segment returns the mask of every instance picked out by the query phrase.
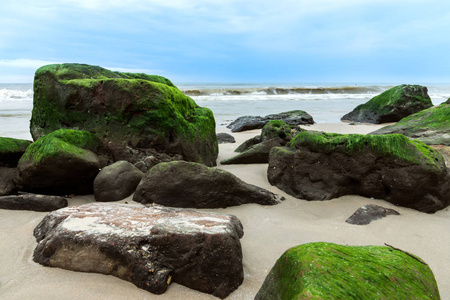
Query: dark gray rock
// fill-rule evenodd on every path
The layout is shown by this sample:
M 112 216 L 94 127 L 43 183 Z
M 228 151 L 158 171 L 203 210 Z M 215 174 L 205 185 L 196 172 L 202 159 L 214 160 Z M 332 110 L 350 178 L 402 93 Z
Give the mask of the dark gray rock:
M 379 123 L 396 122 L 407 116 L 431 107 L 432 103 L 426 87 L 417 85 L 400 85 L 390 89 L 375 97 L 365 103 L 358 106 L 351 112 L 343 116 L 341 120 L 369 123 Z
M 94 194 L 96 201 L 105 202 L 116 201 L 121 200 L 131 195 L 135 190 L 140 181 L 144 177 L 144 173 L 132 164 L 126 161 L 119 161 L 102 169 L 96 177 L 94 181 Z
M 258 116 L 244 116 L 240 117 L 227 126 L 233 132 L 238 132 L 255 129 L 260 129 L 264 127 L 269 121 L 274 120 L 280 120 L 284 122 L 289 125 L 314 124 L 314 121 L 311 115 L 310 115 L 304 111 L 298 110 L 286 112 L 268 115 L 264 117 Z
M 279 138 L 273 138 L 252 146 L 246 150 L 235 156 L 228 159 L 223 160 L 220 162 L 222 165 L 233 164 L 242 164 L 263 163 L 268 163 L 269 154 L 270 150 L 274 147 L 279 147 L 284 145 L 284 141 Z
M 0 196 L 8 195 L 13 194 L 17 191 L 17 187 L 16 186 L 15 181 L 18 175 L 18 173 L 17 168 L 12 168 L 0 167 Z
M 217 133 L 217 140 L 219 144 L 230 143 L 234 143 L 236 142 L 235 138 L 231 135 L 227 133 Z
M 25 153 L 20 160 L 17 168 L 19 172 L 17 183 L 19 190 L 35 193 L 55 195 L 86 194 L 93 194 L 93 181 L 102 166 L 101 160 L 97 154 L 101 152 L 102 147 L 102 143 L 96 136 L 89 132 L 83 131 L 64 129 L 60 129 L 49 134 L 41 138 L 28 147 Z
M 17 139 L 6 137 L 0 137 L 0 167 L 8 167 L 13 168 L 17 166 L 19 160 L 24 153 L 27 148 L 32 142 L 27 140 Z
M 372 221 L 380 219 L 385 217 L 388 215 L 401 215 L 395 210 L 386 208 L 376 205 L 368 204 L 361 207 L 351 216 L 346 220 L 347 223 L 357 225 L 367 225 Z
M 77 271 L 101 273 L 114 276 L 131 282 L 138 287 L 153 293 L 160 294 L 165 292 L 172 281 L 190 288 L 222 298 L 226 297 L 243 282 L 242 250 L 239 239 L 243 236 L 242 223 L 234 216 L 200 212 L 155 206 L 147 207 L 106 203 L 94 203 L 57 210 L 47 215 L 33 231 L 38 244 L 34 250 L 33 260 L 43 265 Z
M 214 168 L 209 168 L 200 164 L 181 161 L 177 162 L 161 163 L 151 169 L 140 182 L 133 197 L 133 200 L 144 204 L 149 203 L 156 203 L 166 206 L 192 208 L 222 208 L 249 203 L 256 203 L 264 205 L 273 205 L 278 203 L 277 196 L 266 190 L 253 185 L 247 184 L 232 174 L 226 171 Z
M 418 141 L 411 141 L 401 135 L 370 136 L 358 135 L 318 134 L 314 135 L 308 132 L 301 132 L 293 139 L 289 147 L 282 147 L 272 148 L 269 156 L 268 179 L 271 184 L 300 199 L 313 200 L 325 200 L 353 194 L 382 199 L 397 205 L 413 208 L 423 212 L 432 213 L 444 208 L 450 204 L 450 183 L 448 171 L 441 155 L 430 147 Z
M 240 153 L 243 152 L 252 146 L 253 146 L 262 142 L 261 134 L 247 140 L 240 145 L 234 151 Z
M 67 207 L 68 203 L 67 199 L 59 196 L 54 196 L 31 194 L 23 194 L 19 195 L 0 196 L 0 209 L 19 210 L 28 210 L 41 212 L 45 212 L 52 211 L 62 208 Z

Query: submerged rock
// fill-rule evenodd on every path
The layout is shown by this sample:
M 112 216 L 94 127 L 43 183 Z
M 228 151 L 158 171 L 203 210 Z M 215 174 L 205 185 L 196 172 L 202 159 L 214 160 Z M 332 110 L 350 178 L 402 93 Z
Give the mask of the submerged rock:
M 47 215 L 33 231 L 38 243 L 34 251 L 33 260 L 43 265 L 77 271 L 99 273 L 116 276 L 152 293 L 160 294 L 165 292 L 172 281 L 196 290 L 224 299 L 243 282 L 242 251 L 239 239 L 243 236 L 242 223 L 234 216 L 161 207 L 143 207 L 139 206 L 99 203 L 85 205 L 61 209 Z
M 113 153 L 114 161 L 125 160 L 135 163 L 150 155 L 148 151 L 154 149 L 169 154 L 180 154 L 185 160 L 203 163 L 209 166 L 215 165 L 218 153 L 214 116 L 209 109 L 200 107 L 189 97 L 185 95 L 166 78 L 154 75 L 113 72 L 100 67 L 81 64 L 46 65 L 38 69 L 35 74 L 33 108 L 30 124 L 31 134 L 35 140 L 59 128 L 82 129 L 96 134 Z
M 28 210 L 40 212 L 45 212 L 52 211 L 66 207 L 67 207 L 68 203 L 67 199 L 59 196 L 54 196 L 31 194 L 22 194 L 20 195 L 12 195 L 4 196 L 0 197 L 0 209 L 19 210 Z
M 369 123 L 379 123 L 396 122 L 405 117 L 412 114 L 431 107 L 433 105 L 430 98 L 426 87 L 417 85 L 399 85 L 388 90 L 373 98 L 364 104 L 359 105 L 351 112 L 343 116 L 341 120 Z
M 354 194 L 386 200 L 396 205 L 413 208 L 423 212 L 432 213 L 444 208 L 450 204 L 450 183 L 447 169 L 441 155 L 435 150 L 419 141 L 411 141 L 402 135 L 361 135 L 353 134 L 349 135 L 301 132 L 285 147 L 272 148 L 269 156 L 268 179 L 271 184 L 300 199 L 313 200 L 326 200 L 349 194 Z
M 231 173 L 226 171 L 214 168 L 209 168 L 203 165 L 190 162 L 179 161 L 179 162 L 160 163 L 151 169 L 140 182 L 133 197 L 133 200 L 144 204 L 149 203 L 156 203 L 166 206 L 192 208 L 222 208 L 249 203 L 256 203 L 264 205 L 273 205 L 278 204 L 277 196 L 266 190 L 253 185 L 247 184 Z
M 450 146 L 450 104 L 448 101 L 438 106 L 430 108 L 411 115 L 392 125 L 386 126 L 370 134 L 385 134 L 400 133 L 410 138 L 419 140 L 428 145 L 445 145 Z
M 96 201 L 107 202 L 121 200 L 133 194 L 140 181 L 144 176 L 144 173 L 127 161 L 119 161 L 102 169 L 96 177 L 94 181 L 94 194 Z
M 386 208 L 376 205 L 368 204 L 361 207 L 351 216 L 345 221 L 350 224 L 361 225 L 368 225 L 371 221 L 383 218 L 389 215 L 401 215 L 395 210 Z
M 21 190 L 40 193 L 60 195 L 79 194 L 87 194 L 92 193 L 94 179 L 102 165 L 101 160 L 96 153 L 101 153 L 103 147 L 102 143 L 96 136 L 89 132 L 83 131 L 64 129 L 60 129 L 49 134 L 39 139 L 28 147 L 18 164 L 19 177 L 17 184 Z
M 233 132 L 238 132 L 255 129 L 260 129 L 264 127 L 269 121 L 274 120 L 280 120 L 284 122 L 289 125 L 315 124 L 311 115 L 301 110 L 295 110 L 293 111 L 285 112 L 277 114 L 268 115 L 264 117 L 256 116 L 246 116 L 240 117 L 227 126 Z
M 438 287 L 434 276 L 429 266 L 418 257 L 394 247 L 376 246 L 346 246 L 321 242 L 305 244 L 288 249 L 278 260 L 267 276 L 262 286 L 256 295 L 255 300 L 291 299 L 436 299 L 440 299 Z
M 17 166 L 19 160 L 26 150 L 27 148 L 32 142 L 27 140 L 17 139 L 5 137 L 0 137 L 0 167 L 6 167 L 13 168 Z

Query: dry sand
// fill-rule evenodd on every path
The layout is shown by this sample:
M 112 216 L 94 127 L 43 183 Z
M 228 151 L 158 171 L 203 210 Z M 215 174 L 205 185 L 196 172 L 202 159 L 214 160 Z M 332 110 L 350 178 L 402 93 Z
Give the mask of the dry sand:
M 244 225 L 244 236 L 241 240 L 244 259 L 244 283 L 226 299 L 253 299 L 264 280 L 267 273 L 282 253 L 290 247 L 305 243 L 321 241 L 352 245 L 382 245 L 386 243 L 417 255 L 427 262 L 433 271 L 439 286 L 442 299 L 450 299 L 450 259 L 449 255 L 450 243 L 450 209 L 445 209 L 434 214 L 426 214 L 407 208 L 397 207 L 385 201 L 370 199 L 358 196 L 346 196 L 329 201 L 310 202 L 293 198 L 269 184 L 266 177 L 267 164 L 218 166 L 235 174 L 247 182 L 270 190 L 286 197 L 285 201 L 275 206 L 263 206 L 251 204 L 224 209 L 202 210 L 236 215 Z M 218 299 L 212 296 L 198 292 L 177 284 L 172 284 L 164 295 L 154 295 L 118 278 L 99 274 L 75 272 L 56 268 L 44 267 L 32 261 L 32 254 L 36 244 L 32 233 L 34 228 L 46 214 L 37 212 L 0 210 L 0 254 L 0 299 L 173 299 Z M 346 224 L 345 220 L 361 206 L 370 203 L 376 204 L 399 211 L 401 216 L 390 216 L 363 226 Z M 373 125 L 323 124 L 308 126 L 311 129 L 343 133 L 369 133 L 378 127 Z M 245 140 L 256 135 L 259 131 L 250 131 L 234 135 L 238 143 L 220 145 L 220 153 L 218 161 L 233 156 L 235 147 Z M 80 196 L 69 200 L 71 205 L 77 205 L 94 201 L 93 196 Z M 132 199 L 128 198 L 120 202 L 132 203 Z

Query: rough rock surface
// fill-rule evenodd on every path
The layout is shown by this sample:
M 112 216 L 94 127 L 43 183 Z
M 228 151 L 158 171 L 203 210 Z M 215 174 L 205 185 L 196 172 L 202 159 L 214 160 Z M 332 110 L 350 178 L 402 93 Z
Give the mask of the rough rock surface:
M 210 109 L 200 107 L 190 98 L 185 95 L 166 78 L 154 75 L 113 72 L 100 67 L 80 64 L 60 64 L 41 67 L 36 72 L 34 82 L 34 98 L 32 115 L 30 123 L 31 134 L 35 140 L 40 137 L 60 128 L 66 128 L 90 131 L 99 137 L 114 155 L 114 161 L 125 160 L 134 163 L 150 155 L 148 151 L 154 149 L 169 154 L 180 154 L 185 160 L 199 162 L 212 167 L 216 163 L 218 148 L 215 131 L 215 119 Z
M 450 103 L 448 101 L 438 106 L 430 108 L 404 118 L 395 124 L 384 127 L 370 134 L 385 134 L 400 133 L 410 138 L 419 140 L 429 145 L 445 145 L 450 146 Z
M 14 193 L 18 190 L 17 189 L 15 182 L 16 178 L 17 178 L 18 174 L 17 168 L 14 168 L 0 167 L 0 196 L 9 195 Z
M 67 207 L 68 203 L 67 199 L 59 196 L 54 196 L 31 194 L 23 194 L 19 195 L 0 196 L 0 209 L 21 210 L 28 210 L 41 212 L 45 212 L 52 211 L 62 208 Z
M 271 184 L 300 199 L 313 200 L 326 200 L 344 195 L 354 194 L 386 200 L 396 205 L 413 208 L 423 212 L 432 213 L 444 208 L 450 204 L 450 190 L 448 172 L 443 159 L 439 153 L 430 147 L 418 141 L 411 141 L 402 135 L 348 135 L 302 132 L 297 135 L 286 147 L 273 148 L 269 156 L 268 179 Z
M 253 146 L 262 142 L 262 140 L 261 135 L 258 135 L 245 141 L 235 149 L 235 152 L 241 153 Z
M 347 223 L 357 225 L 368 225 L 371 221 L 383 218 L 389 215 L 401 215 L 395 210 L 386 208 L 376 205 L 368 204 L 361 207 L 351 216 L 346 220 Z
M 230 143 L 234 143 L 236 142 L 235 138 L 231 135 L 227 133 L 217 133 L 217 139 L 219 144 Z
M 32 143 L 31 141 L 11 138 L 5 137 L 0 137 L 0 167 L 8 167 L 12 168 L 16 167 L 18 162 L 20 158 L 24 153 L 28 146 Z
M 272 120 L 280 120 L 290 125 L 314 124 L 314 121 L 311 115 L 310 115 L 304 111 L 298 110 L 286 112 L 268 115 L 264 117 L 258 116 L 244 116 L 240 117 L 227 126 L 233 132 L 238 132 L 255 129 L 259 129 L 263 128 L 265 124 Z
M 83 131 L 64 129 L 60 129 L 49 134 L 39 139 L 27 148 L 25 153 L 20 160 L 18 166 L 19 176 L 17 184 L 21 190 L 38 193 L 58 195 L 81 194 L 85 194 L 92 193 L 93 187 L 93 181 L 102 166 L 101 161 L 96 153 L 99 153 L 102 147 L 102 143 L 96 136 L 89 132 Z
M 116 201 L 121 200 L 131 195 L 135 190 L 140 181 L 144 177 L 144 173 L 132 164 L 126 161 L 119 161 L 102 169 L 95 178 L 94 183 L 94 194 L 96 201 L 105 202 Z
M 274 147 L 279 147 L 285 144 L 283 140 L 279 138 L 274 138 L 252 146 L 246 150 L 233 157 L 223 160 L 220 162 L 222 165 L 233 164 L 242 164 L 263 163 L 268 163 L 269 154 L 270 150 Z
M 278 204 L 277 196 L 266 190 L 253 185 L 247 184 L 232 174 L 226 171 L 214 168 L 209 168 L 200 164 L 189 162 L 180 161 L 178 162 L 160 163 L 151 169 L 140 182 L 133 197 L 133 200 L 144 204 L 149 203 L 156 203 L 166 206 L 192 208 L 222 208 L 249 203 L 256 203 L 264 205 L 271 205 Z
M 243 282 L 242 252 L 239 239 L 244 235 L 241 223 L 235 216 L 210 213 L 204 213 L 186 210 L 153 206 L 147 207 L 106 203 L 94 203 L 59 210 L 48 214 L 34 230 L 34 235 L 38 243 L 35 249 L 33 260 L 43 265 L 84 272 L 94 272 L 112 275 L 131 282 L 140 288 L 158 294 L 165 292 L 171 282 L 175 282 L 196 290 L 222 298 L 226 297 Z
M 407 116 L 428 108 L 433 106 L 426 87 L 417 85 L 399 85 L 388 90 L 373 98 L 364 104 L 359 105 L 351 112 L 343 116 L 341 120 L 369 123 L 379 123 L 396 122 Z
M 438 287 L 432 271 L 426 263 L 412 254 L 391 246 L 345 246 L 329 243 L 308 243 L 288 249 L 278 260 L 267 276 L 254 300 L 293 299 L 432 299 L 436 300 L 440 299 Z

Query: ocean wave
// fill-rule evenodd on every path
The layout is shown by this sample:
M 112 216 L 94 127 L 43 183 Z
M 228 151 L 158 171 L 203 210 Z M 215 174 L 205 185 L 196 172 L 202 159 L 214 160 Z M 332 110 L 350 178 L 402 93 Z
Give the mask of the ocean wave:
M 0 100 L 1 102 L 6 101 L 28 101 L 33 99 L 33 91 L 32 89 L 24 90 L 10 89 L 6 88 L 2 88 L 1 90 L 0 88 Z
M 301 94 L 321 94 L 319 95 L 328 94 L 374 94 L 379 93 L 387 89 L 387 87 L 375 86 L 342 86 L 338 87 L 266 87 L 244 88 L 237 88 L 197 89 L 186 89 L 182 90 L 187 96 L 205 96 L 250 95 L 278 95 Z

